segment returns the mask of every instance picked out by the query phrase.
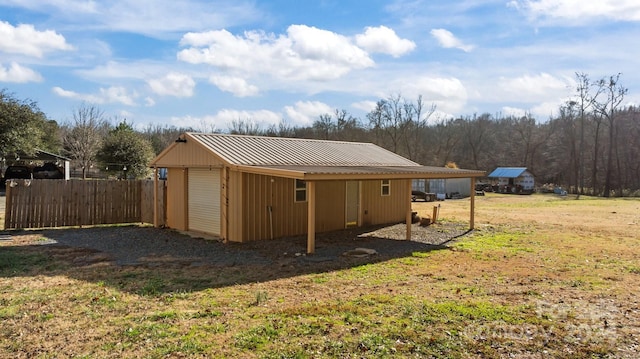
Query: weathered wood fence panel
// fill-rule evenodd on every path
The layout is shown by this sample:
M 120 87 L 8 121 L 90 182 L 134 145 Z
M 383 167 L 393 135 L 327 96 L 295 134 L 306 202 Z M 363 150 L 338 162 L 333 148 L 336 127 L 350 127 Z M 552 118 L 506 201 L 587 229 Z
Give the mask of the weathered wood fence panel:
M 154 182 L 150 180 L 122 181 L 112 180 L 57 180 L 42 179 L 29 181 L 17 180 L 15 187 L 7 186 L 5 216 L 5 229 L 58 227 L 128 223 L 154 223 L 154 204 L 158 210 L 158 225 L 165 225 L 165 204 L 166 190 L 165 181 L 159 181 L 157 197 L 154 193 Z
M 146 223 L 154 223 L 154 187 L 153 180 L 143 181 L 141 193 L 142 213 L 142 218 L 141 222 Z M 166 213 L 166 181 L 160 180 L 158 183 L 158 191 L 157 195 L 158 225 L 165 225 Z

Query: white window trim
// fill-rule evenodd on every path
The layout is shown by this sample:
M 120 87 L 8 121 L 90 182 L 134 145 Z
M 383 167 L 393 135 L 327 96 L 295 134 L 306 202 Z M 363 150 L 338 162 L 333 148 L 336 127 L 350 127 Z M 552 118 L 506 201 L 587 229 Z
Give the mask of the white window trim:
M 389 180 L 381 180 L 381 196 L 390 196 L 391 194 L 391 181 Z M 385 186 L 387 189 L 388 194 L 385 194 Z

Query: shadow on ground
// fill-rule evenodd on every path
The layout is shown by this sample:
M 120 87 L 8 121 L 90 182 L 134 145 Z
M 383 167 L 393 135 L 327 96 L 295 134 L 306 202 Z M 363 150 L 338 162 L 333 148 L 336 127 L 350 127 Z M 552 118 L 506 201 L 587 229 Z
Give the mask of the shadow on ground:
M 0 233 L 0 277 L 27 276 L 53 276 L 60 275 L 91 282 L 99 282 L 133 293 L 151 295 L 180 291 L 193 291 L 249 283 L 262 282 L 314 273 L 322 273 L 390 260 L 394 258 L 411 257 L 416 253 L 447 249 L 446 243 L 468 233 L 458 225 L 454 228 L 442 229 L 433 228 L 420 234 L 425 237 L 410 241 L 376 237 L 376 228 L 348 230 L 319 234 L 316 238 L 316 254 L 306 256 L 306 236 L 301 236 L 240 244 L 232 243 L 225 244 L 217 241 L 190 237 L 172 230 L 133 226 L 74 229 L 57 229 L 37 231 L 13 231 Z M 347 256 L 343 254 L 358 248 L 374 249 L 377 254 L 363 257 Z M 430 233 L 437 238 L 426 238 Z

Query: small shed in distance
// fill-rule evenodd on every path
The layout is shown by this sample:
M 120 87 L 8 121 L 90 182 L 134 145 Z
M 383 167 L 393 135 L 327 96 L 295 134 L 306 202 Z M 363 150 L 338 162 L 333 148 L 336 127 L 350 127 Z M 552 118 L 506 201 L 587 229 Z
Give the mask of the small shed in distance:
M 527 194 L 530 194 L 534 192 L 535 182 L 533 174 L 525 167 L 498 167 L 488 175 L 488 177 L 497 181 L 497 185 L 494 186 L 494 191 L 502 193 Z

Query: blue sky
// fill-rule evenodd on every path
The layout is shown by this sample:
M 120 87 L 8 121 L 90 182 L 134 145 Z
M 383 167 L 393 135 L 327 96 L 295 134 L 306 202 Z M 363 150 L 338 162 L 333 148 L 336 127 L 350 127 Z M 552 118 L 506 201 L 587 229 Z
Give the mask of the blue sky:
M 621 73 L 621 84 L 629 89 L 624 105 L 640 103 L 640 2 L 636 0 L 480 0 L 466 1 L 430 0 L 360 1 L 347 0 L 207 1 L 122 0 L 100 1 L 68 0 L 0 0 L 0 86 L 22 99 L 32 99 L 50 118 L 62 123 L 70 121 L 74 110 L 84 103 L 97 106 L 110 118 L 126 119 L 140 128 L 150 125 L 191 126 L 201 131 L 226 130 L 233 120 L 249 121 L 263 127 L 283 121 L 292 126 L 308 126 L 321 115 L 343 109 L 364 121 L 377 100 L 399 95 L 413 102 L 421 95 L 426 104 L 435 104 L 437 109 L 431 120 L 484 113 L 514 115 L 530 113 L 542 122 L 558 112 L 558 107 L 575 93 L 575 72 L 587 73 L 593 80 Z

